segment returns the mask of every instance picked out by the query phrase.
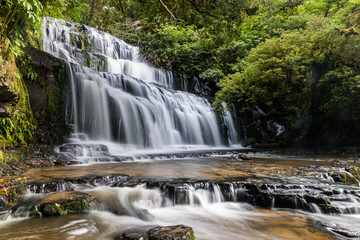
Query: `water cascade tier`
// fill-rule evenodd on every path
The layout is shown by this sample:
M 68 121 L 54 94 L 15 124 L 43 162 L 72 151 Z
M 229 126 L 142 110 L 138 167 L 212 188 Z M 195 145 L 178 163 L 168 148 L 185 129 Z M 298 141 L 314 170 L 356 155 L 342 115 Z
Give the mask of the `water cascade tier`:
M 141 60 L 138 47 L 132 46 L 117 38 L 84 25 L 71 23 L 66 21 L 50 18 L 44 18 L 43 27 L 43 50 L 55 56 L 67 61 L 67 74 L 69 91 L 67 105 L 67 121 L 73 127 L 72 142 L 87 141 L 115 142 L 127 147 L 137 149 L 150 148 L 154 149 L 190 146 L 223 146 L 229 144 L 237 144 L 236 131 L 230 114 L 225 113 L 223 119 L 218 116 L 207 99 L 181 90 L 186 90 L 186 83 L 175 81 L 172 72 L 152 67 Z M 224 142 L 220 118 L 224 121 L 223 126 L 226 125 L 228 140 Z

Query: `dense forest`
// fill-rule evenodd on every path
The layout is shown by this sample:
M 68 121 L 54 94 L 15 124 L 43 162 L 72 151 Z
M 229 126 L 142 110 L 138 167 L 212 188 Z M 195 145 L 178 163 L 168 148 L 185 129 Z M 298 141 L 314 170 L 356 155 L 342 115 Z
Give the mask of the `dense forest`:
M 218 1 L 210 0 L 66 0 L 2 0 L 0 11 L 0 62 L 4 67 L 4 62 L 9 63 L 6 68 L 12 69 L 12 75 L 7 77 L 11 88 L 22 89 L 22 78 L 32 79 L 37 77 L 29 71 L 29 75 L 21 76 L 14 64 L 27 66 L 27 57 L 23 50 L 28 46 L 40 47 L 41 23 L 43 15 L 83 23 L 116 36 L 140 47 L 144 57 L 155 66 L 181 74 L 193 91 L 198 85 L 209 94 L 218 110 L 222 107 L 221 103 L 225 101 L 239 118 L 250 119 L 244 123 L 248 129 L 248 137 L 254 136 L 253 142 L 275 142 L 279 146 L 302 146 L 306 147 L 355 145 L 360 143 L 360 66 L 360 36 L 358 30 L 360 23 L 360 0 L 222 0 Z M 11 114 L 2 116 L 0 126 L 0 138 L 2 145 L 11 144 L 26 144 L 35 130 L 36 122 L 26 101 L 26 90 L 16 90 L 18 97 L 17 106 L 5 106 L 13 109 Z M 279 124 L 285 128 L 285 132 L 265 139 L 258 130 L 267 128 L 270 122 Z

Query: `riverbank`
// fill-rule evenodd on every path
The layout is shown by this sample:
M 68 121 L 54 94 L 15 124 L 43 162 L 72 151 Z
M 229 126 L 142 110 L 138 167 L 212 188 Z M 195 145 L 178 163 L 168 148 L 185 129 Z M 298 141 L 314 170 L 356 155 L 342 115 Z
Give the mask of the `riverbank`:
M 24 146 L 16 148 L 9 148 L 1 151 L 1 156 L 0 161 L 1 165 L 0 176 L 0 209 L 5 207 L 9 204 L 13 204 L 18 201 L 25 192 L 24 184 L 27 179 L 23 175 L 26 171 L 33 168 L 37 168 L 50 167 L 54 165 L 53 160 L 55 157 L 55 153 L 52 146 L 48 145 L 32 144 L 33 145 Z

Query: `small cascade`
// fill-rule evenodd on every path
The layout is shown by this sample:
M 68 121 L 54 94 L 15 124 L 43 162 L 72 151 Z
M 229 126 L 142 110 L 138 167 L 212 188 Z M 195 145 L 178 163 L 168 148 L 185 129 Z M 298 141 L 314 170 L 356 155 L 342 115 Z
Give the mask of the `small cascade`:
M 83 142 L 92 143 L 96 141 L 116 143 L 134 149 L 150 148 L 154 149 L 183 147 L 188 145 L 201 146 L 223 146 L 228 144 L 222 140 L 218 116 L 207 99 L 182 91 L 174 91 L 175 86 L 186 86 L 186 84 L 175 84 L 172 72 L 155 68 L 146 63 L 141 61 L 138 48 L 112 36 L 84 25 L 51 18 L 44 18 L 43 27 L 43 49 L 49 53 L 68 62 L 66 72 L 68 80 L 67 115 L 67 123 L 74 129 L 69 142 Z M 238 143 L 237 133 L 230 113 L 225 111 L 224 120 L 227 127 L 230 145 Z
M 227 110 L 227 105 L 224 101 L 222 104 L 223 109 L 223 119 L 224 125 L 225 125 L 227 130 L 228 140 L 229 144 L 232 145 L 239 144 L 239 137 L 237 133 L 236 126 L 233 119 L 234 119 L 231 112 Z M 233 112 L 235 112 L 235 109 L 233 109 Z
M 95 209 L 114 213 L 120 215 L 124 215 L 133 216 L 145 220 L 152 219 L 147 210 L 156 209 L 172 206 L 181 205 L 187 205 L 193 207 L 200 207 L 205 208 L 217 203 L 230 202 L 239 202 L 250 203 L 264 208 L 273 209 L 290 209 L 322 214 L 360 214 L 360 199 L 358 194 L 360 190 L 356 188 L 352 195 L 347 189 L 346 193 L 335 190 L 333 194 L 329 196 L 329 192 L 324 193 L 324 189 L 329 186 L 306 186 L 300 189 L 298 185 L 260 185 L 243 182 L 221 182 L 207 181 L 189 182 L 185 180 L 177 180 L 173 182 L 148 180 L 132 180 L 125 176 L 106 176 L 95 179 L 73 180 L 72 181 L 49 184 L 33 184 L 28 186 L 28 210 L 32 207 L 30 203 L 38 201 L 40 195 L 35 193 L 49 193 L 57 191 L 70 191 L 79 190 L 87 192 L 96 198 L 96 204 Z M 17 216 L 26 216 L 26 210 L 17 210 Z M 23 215 L 18 215 L 20 211 Z
M 139 187 L 135 188 L 120 188 L 98 187 L 91 191 L 92 195 L 97 199 L 98 204 L 94 208 L 98 210 L 111 212 L 115 214 L 120 215 L 132 216 L 144 220 L 148 221 L 153 220 L 152 215 L 147 211 L 155 208 L 160 208 L 164 206 L 164 200 L 159 190 L 150 190 Z

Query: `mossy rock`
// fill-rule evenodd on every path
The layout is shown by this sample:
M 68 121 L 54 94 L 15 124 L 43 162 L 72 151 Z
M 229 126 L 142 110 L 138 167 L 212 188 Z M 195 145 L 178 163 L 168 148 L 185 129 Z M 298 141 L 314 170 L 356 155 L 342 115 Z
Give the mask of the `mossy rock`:
M 140 239 L 147 240 L 195 240 L 195 236 L 192 228 L 184 225 L 176 225 L 172 226 L 160 226 L 156 227 L 152 226 L 140 226 L 136 228 L 124 230 L 119 233 L 115 234 L 113 238 L 115 240 L 136 240 Z
M 31 215 L 53 216 L 62 215 L 82 213 L 90 209 L 91 204 L 94 199 L 90 194 L 81 192 L 62 192 L 58 193 L 45 195 L 45 197 L 41 199 L 40 203 L 36 204 L 30 211 Z
M 121 232 L 114 235 L 113 240 L 137 240 L 141 239 L 144 240 L 148 240 L 148 238 L 147 231 L 154 226 L 140 226 L 135 228 L 124 230 L 126 231 L 121 231 Z
M 0 185 L 0 196 L 6 204 L 11 203 L 13 203 L 19 200 L 19 199 L 25 192 L 25 187 L 22 181 L 16 181 L 12 180 L 12 182 L 8 184 L 4 185 Z
M 323 213 L 328 214 L 341 214 L 342 212 L 339 208 L 333 205 L 329 204 L 318 204 L 319 207 Z
M 184 225 L 177 225 L 173 226 L 169 226 L 157 227 L 151 229 L 147 232 L 149 240 L 195 240 L 195 236 L 192 228 Z
M 335 172 L 331 174 L 331 176 L 334 180 L 336 182 L 342 182 L 346 184 L 359 186 L 359 182 L 357 178 L 350 172 L 343 171 L 345 172 Z
M 360 180 L 360 167 L 351 167 L 348 169 L 346 170 L 353 175 L 359 182 Z

